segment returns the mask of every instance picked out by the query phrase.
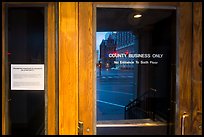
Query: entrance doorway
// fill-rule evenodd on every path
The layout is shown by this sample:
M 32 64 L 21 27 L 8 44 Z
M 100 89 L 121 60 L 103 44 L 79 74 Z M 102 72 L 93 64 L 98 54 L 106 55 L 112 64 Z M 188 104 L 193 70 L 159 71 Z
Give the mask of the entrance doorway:
M 176 75 L 175 71 L 176 61 L 176 9 L 159 9 L 137 8 L 106 8 L 101 7 L 96 9 L 96 21 L 97 27 L 96 38 L 97 72 L 97 79 L 96 83 L 97 87 L 96 95 L 97 107 L 97 134 L 120 134 L 120 132 L 115 132 L 114 130 L 121 131 L 121 134 L 170 134 L 169 127 L 173 128 L 174 123 L 171 121 L 175 116 L 172 102 L 175 102 L 175 79 Z M 132 129 L 135 126 L 134 132 L 127 132 L 115 127 L 118 123 L 122 124 L 120 128 L 124 128 L 123 125 L 127 128 L 129 123 Z M 115 128 L 112 132 L 105 132 L 105 128 L 112 126 Z M 139 128 L 145 129 L 142 132 L 137 130 L 139 124 Z M 145 126 L 145 123 L 151 124 L 155 126 Z

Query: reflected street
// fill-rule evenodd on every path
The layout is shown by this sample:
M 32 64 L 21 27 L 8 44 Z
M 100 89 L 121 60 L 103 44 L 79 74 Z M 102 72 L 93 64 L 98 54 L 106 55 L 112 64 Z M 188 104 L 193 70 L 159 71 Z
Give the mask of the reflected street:
M 97 120 L 120 120 L 124 119 L 124 111 L 125 107 L 128 103 L 134 99 L 134 95 L 133 91 L 134 87 L 133 70 L 118 70 L 104 69 L 102 70 L 101 71 L 101 76 L 98 74 L 100 74 L 98 69 L 97 72 Z

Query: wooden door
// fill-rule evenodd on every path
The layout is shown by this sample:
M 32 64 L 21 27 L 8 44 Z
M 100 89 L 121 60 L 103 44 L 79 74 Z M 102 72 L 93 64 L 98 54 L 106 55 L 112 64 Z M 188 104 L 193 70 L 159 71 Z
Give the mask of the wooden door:
M 171 130 L 172 132 L 169 134 L 175 134 L 179 135 L 183 133 L 184 134 L 198 134 L 197 130 L 198 129 L 194 128 L 194 133 L 192 133 L 192 125 L 201 122 L 199 117 L 195 116 L 202 114 L 201 108 L 191 101 L 195 100 L 198 96 L 196 95 L 192 98 L 191 94 L 197 91 L 200 95 L 202 90 L 198 89 L 192 88 L 192 71 L 195 69 L 192 69 L 192 61 L 193 63 L 192 55 L 197 56 L 192 51 L 193 34 L 192 29 L 193 22 L 192 17 L 192 2 L 168 2 L 170 3 L 162 2 L 155 3 L 147 2 L 132 2 L 128 3 L 124 2 L 117 3 L 113 2 L 109 3 L 103 2 L 94 2 L 92 3 L 79 3 L 79 14 L 79 33 L 79 59 L 78 57 L 79 63 L 78 73 L 79 75 L 79 90 L 78 88 L 79 94 L 78 99 L 79 103 L 78 105 L 79 107 L 78 120 L 83 122 L 84 126 L 83 131 L 84 134 L 97 134 L 96 131 L 96 71 L 95 67 L 96 59 L 95 49 L 96 31 L 96 7 L 129 7 L 133 6 L 137 7 L 142 7 L 165 8 L 169 8 L 174 7 L 176 10 L 176 14 L 177 18 L 176 23 L 176 52 L 175 56 L 176 62 L 173 69 L 172 74 L 174 78 L 172 78 L 175 85 L 175 89 L 173 89 L 175 97 L 172 103 L 172 115 L 174 115 L 173 119 L 172 119 L 175 124 Z M 197 8 L 198 15 L 194 17 L 195 19 L 194 21 L 195 25 L 202 26 L 197 24 L 201 23 L 200 22 L 197 16 L 201 17 L 200 16 L 200 8 Z M 198 49 L 200 44 L 195 41 L 201 41 L 201 37 L 199 40 L 194 40 L 195 45 Z M 198 112 L 192 109 L 193 104 Z M 195 32 L 201 30 L 197 26 Z M 184 124 L 180 121 L 185 120 Z M 192 121 L 193 116 L 195 120 Z M 200 36 L 200 33 L 196 34 Z
M 173 117 L 172 118 L 174 125 L 171 134 L 178 134 L 176 135 L 185 134 L 199 134 L 200 130 L 198 124 L 202 123 L 200 118 L 202 111 L 200 103 L 195 103 L 198 97 L 195 93 L 201 94 L 201 88 L 197 89 L 194 85 L 199 82 L 192 81 L 192 73 L 195 69 L 194 68 L 200 69 L 197 64 L 192 65 L 193 60 L 192 56 L 199 60 L 200 54 L 197 54 L 196 49 L 199 49 L 201 44 L 201 37 L 200 39 L 201 31 L 200 27 L 201 17 L 201 5 L 192 12 L 192 3 L 188 2 L 187 3 L 177 2 L 160 2 L 156 3 L 146 2 L 132 2 L 128 3 L 124 2 L 117 3 L 113 2 L 109 3 L 103 2 L 92 2 L 82 3 L 60 3 L 59 6 L 59 66 L 60 79 L 59 77 L 60 92 L 59 97 L 60 98 L 59 105 L 59 134 L 78 134 L 78 123 L 83 122 L 83 134 L 97 134 L 96 131 L 96 70 L 95 66 L 96 62 L 95 46 L 96 38 L 96 7 L 136 7 L 170 8 L 174 7 L 176 10 L 177 21 L 176 32 L 176 52 L 175 56 L 176 62 L 173 68 L 172 74 L 173 76 L 172 81 L 175 85 L 174 93 L 175 97 L 171 104 L 173 109 L 172 113 Z M 193 23 L 192 16 L 194 13 L 194 29 L 192 30 Z M 200 74 L 193 73 L 196 78 L 198 78 Z M 192 53 L 192 42 L 194 42 L 194 49 Z M 183 126 L 181 121 L 182 121 L 185 116 L 185 121 Z M 193 31 L 198 37 L 193 36 Z M 196 108 L 192 111 L 192 105 Z M 189 115 L 186 118 L 185 114 Z M 194 7 L 197 7 L 195 3 Z M 192 92 L 194 96 L 191 96 Z M 193 132 L 192 129 L 192 124 L 193 126 Z M 66 10 L 71 9 L 73 10 Z

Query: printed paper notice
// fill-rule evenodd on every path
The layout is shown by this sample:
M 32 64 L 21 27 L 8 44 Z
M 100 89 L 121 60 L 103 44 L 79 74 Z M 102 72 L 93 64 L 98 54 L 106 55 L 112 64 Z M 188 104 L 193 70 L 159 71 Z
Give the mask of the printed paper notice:
M 44 64 L 11 64 L 11 90 L 44 90 Z

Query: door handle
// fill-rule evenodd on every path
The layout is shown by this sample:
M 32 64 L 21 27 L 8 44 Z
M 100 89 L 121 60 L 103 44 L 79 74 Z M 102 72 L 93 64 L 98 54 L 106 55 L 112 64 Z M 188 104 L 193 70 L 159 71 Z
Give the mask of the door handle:
M 185 135 L 185 121 L 186 117 L 190 116 L 186 114 L 188 113 L 184 112 L 181 118 L 181 135 Z

